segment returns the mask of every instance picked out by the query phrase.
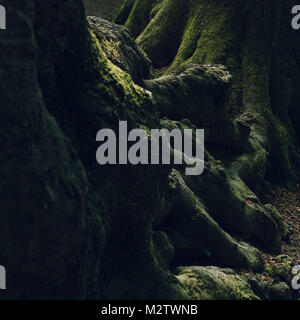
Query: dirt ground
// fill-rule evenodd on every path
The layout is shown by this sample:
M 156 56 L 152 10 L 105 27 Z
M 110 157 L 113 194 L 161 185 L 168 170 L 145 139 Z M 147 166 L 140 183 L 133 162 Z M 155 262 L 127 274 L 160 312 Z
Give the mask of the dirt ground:
M 295 264 L 300 264 L 300 187 L 299 183 L 300 179 L 300 175 L 298 175 L 298 182 L 296 190 L 289 190 L 285 188 L 277 186 L 272 187 L 263 195 L 266 202 L 272 204 L 278 211 L 281 215 L 288 226 L 289 232 L 288 239 L 283 240 L 281 255 L 288 256 L 292 258 Z M 268 272 L 268 270 L 272 270 L 272 266 L 274 266 L 276 258 L 269 254 L 263 253 L 263 255 L 265 266 L 265 270 L 263 274 L 257 274 L 257 278 L 272 283 L 274 279 Z
M 300 264 L 300 187 L 298 183 L 296 190 L 291 191 L 281 187 L 276 187 L 270 192 L 266 196 L 267 201 L 275 206 L 280 213 L 287 224 L 290 232 L 289 238 L 287 242 L 283 242 L 282 249 L 282 254 L 286 254 L 293 258 L 296 262 Z

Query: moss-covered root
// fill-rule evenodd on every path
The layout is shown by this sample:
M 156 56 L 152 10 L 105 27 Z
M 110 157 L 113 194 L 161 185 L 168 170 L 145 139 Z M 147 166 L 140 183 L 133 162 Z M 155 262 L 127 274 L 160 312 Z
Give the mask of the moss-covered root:
M 274 253 L 279 253 L 281 249 L 281 239 L 286 232 L 286 227 L 275 208 L 269 205 L 263 205 L 258 198 L 240 178 L 234 170 L 226 168 L 222 162 L 214 159 L 206 150 L 205 155 L 205 168 L 203 174 L 199 176 L 189 176 L 183 175 L 185 182 L 194 193 L 198 196 L 208 209 L 211 217 L 219 224 L 222 229 L 231 234 L 237 235 L 248 241 L 251 241 L 266 251 Z M 187 120 L 179 122 L 163 119 L 161 122 L 162 126 L 171 130 L 178 128 L 182 130 L 195 127 Z
M 165 0 L 156 5 L 160 6 L 153 18 L 142 33 L 137 37 L 137 42 L 148 55 L 152 61 L 155 67 L 161 67 L 166 66 L 171 63 L 178 49 L 185 21 L 187 9 L 187 0 Z M 135 21 L 138 17 L 133 16 Z M 144 0 L 136 2 L 143 2 Z
M 122 5 L 117 15 L 112 21 L 118 24 L 125 24 L 126 20 L 127 20 L 130 13 L 132 9 L 133 5 L 135 1 L 136 0 L 124 0 Z
M 88 17 L 89 24 L 97 39 L 100 44 L 101 48 L 111 62 L 125 71 L 130 75 L 135 83 L 142 84 L 144 79 L 149 79 L 151 76 L 151 62 L 144 52 L 135 43 L 134 39 L 131 35 L 129 29 L 123 26 L 112 23 L 98 17 L 92 16 L 94 17 Z
M 188 293 L 190 298 L 190 299 L 201 300 L 256 300 L 260 299 L 253 293 L 249 284 L 241 277 L 237 275 L 230 269 L 222 269 L 215 267 L 188 266 L 190 267 L 179 267 L 176 271 L 176 276 Z
M 132 32 L 135 37 L 136 37 L 142 32 L 149 22 L 150 18 L 150 12 L 151 12 L 154 0 L 125 0 L 117 16 L 114 20 L 115 23 L 120 24 L 125 24 Z
M 239 150 L 246 150 L 248 146 L 247 140 L 249 131 L 245 128 L 239 126 L 230 119 L 225 103 L 226 97 L 231 80 L 231 76 L 224 66 L 220 65 L 207 65 L 189 64 L 172 73 L 153 80 L 144 80 L 144 87 L 151 92 L 153 101 L 157 104 L 159 108 L 160 116 L 179 121 L 183 119 L 190 119 L 199 128 L 205 129 L 205 139 L 206 143 L 210 143 L 229 148 Z
M 164 189 L 167 184 L 168 171 L 163 177 L 163 173 L 158 177 L 158 167 L 152 166 L 141 167 L 129 166 L 120 170 L 113 180 L 115 188 L 118 192 L 118 199 L 113 199 L 116 210 L 111 217 L 110 232 L 107 237 L 106 245 L 102 256 L 101 275 L 99 282 L 99 297 L 107 299 L 184 299 L 185 294 L 180 285 L 164 268 L 172 258 L 172 249 L 163 234 L 155 234 L 153 243 L 152 219 L 153 212 L 157 211 L 161 202 L 161 196 L 165 193 Z M 121 172 L 128 174 L 127 178 L 122 178 Z M 119 169 L 113 168 L 114 172 Z
M 241 1 L 231 1 L 205 0 L 199 1 L 189 0 L 189 14 L 180 46 L 175 58 L 170 69 L 176 68 L 181 65 L 189 62 L 198 63 L 215 63 L 224 64 L 232 70 L 239 60 L 238 56 L 234 56 L 239 43 L 239 33 L 242 28 L 242 16 L 245 9 Z
M 263 205 L 258 198 L 237 175 L 231 175 L 223 166 L 221 162 L 215 160 L 207 153 L 206 167 L 203 174 L 199 177 L 192 177 L 188 179 L 188 184 L 197 195 L 199 195 L 209 209 L 213 218 L 228 232 L 241 236 L 245 239 L 253 241 L 258 246 L 266 251 L 279 254 L 281 247 L 281 239 L 284 232 L 284 227 L 276 210 L 271 206 Z
M 152 231 L 150 227 L 145 228 L 134 224 L 131 227 L 123 224 L 122 230 L 115 228 L 108 239 L 109 242 L 105 249 L 101 269 L 101 276 L 99 284 L 99 296 L 103 299 L 184 299 L 187 297 L 185 292 L 176 278 L 173 277 L 166 269 L 166 265 L 160 264 L 163 260 L 157 261 L 154 257 L 154 251 L 152 241 Z
M 196 261 L 200 261 L 208 253 L 213 262 L 219 265 L 229 267 L 238 267 L 256 270 L 262 270 L 262 261 L 257 250 L 245 244 L 239 244 L 214 221 L 209 215 L 198 197 L 188 188 L 181 175 L 178 171 L 173 170 L 170 176 L 170 187 L 175 196 L 175 200 L 170 214 L 162 224 L 162 228 L 166 227 L 167 232 L 175 249 L 175 260 L 179 261 L 185 259 Z M 190 243 L 192 247 L 188 248 L 183 248 L 186 243 Z M 178 236 L 186 241 L 177 241 Z
M 137 41 L 153 61 L 155 67 L 167 67 L 165 73 L 167 74 L 189 63 L 224 64 L 233 75 L 233 81 L 226 100 L 226 106 L 238 124 L 250 131 L 251 154 L 238 156 L 234 164 L 240 176 L 252 188 L 259 189 L 265 176 L 274 181 L 292 187 L 295 183 L 295 177 L 291 162 L 299 161 L 299 154 L 297 150 L 294 128 L 298 131 L 298 125 L 295 120 L 290 121 L 288 113 L 292 110 L 297 110 L 297 101 L 294 93 L 299 91 L 297 78 L 294 73 L 296 63 L 294 57 L 296 50 L 291 49 L 291 43 L 295 42 L 295 33 L 289 25 L 285 12 L 293 4 L 283 6 L 284 0 L 275 2 L 271 0 L 250 2 L 250 1 L 186 0 L 182 1 L 162 0 L 157 3 L 152 11 L 151 20 L 142 33 L 138 36 Z M 131 21 L 137 19 L 135 15 L 131 15 Z M 142 4 L 143 0 L 136 0 Z

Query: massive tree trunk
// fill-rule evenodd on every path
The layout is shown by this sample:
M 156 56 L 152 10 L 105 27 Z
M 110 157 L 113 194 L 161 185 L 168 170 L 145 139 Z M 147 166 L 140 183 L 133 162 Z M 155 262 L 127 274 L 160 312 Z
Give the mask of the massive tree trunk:
M 98 130 L 107 127 L 117 129 L 119 119 L 128 120 L 129 128 L 148 124 L 156 128 L 158 120 L 155 108 L 145 91 L 135 85 L 127 74 L 107 60 L 94 36 L 88 28 L 83 6 L 81 0 L 57 1 L 24 1 L 17 2 L 5 1 L 10 23 L 7 30 L 0 38 L 2 67 L 1 78 L 1 131 L 6 152 L 1 157 L 1 190 L 0 261 L 7 269 L 9 289 L 7 293 L 9 298 L 101 298 L 165 297 L 174 298 L 182 297 L 179 289 L 172 289 L 172 282 L 176 281 L 157 264 L 153 256 L 151 226 L 151 218 L 163 193 L 158 190 L 166 183 L 167 173 L 160 169 L 154 175 L 151 167 L 135 169 L 131 167 L 99 167 L 94 159 L 97 146 L 95 139 Z
M 247 183 L 257 191 L 266 176 L 275 182 L 291 186 L 296 182 L 291 164 L 300 159 L 296 150 L 297 140 L 299 136 L 299 126 L 295 120 L 298 94 L 299 78 L 297 71 L 298 61 L 297 44 L 299 37 L 291 27 L 291 11 L 294 1 L 243 1 L 227 0 L 223 1 L 199 0 L 163 0 L 159 1 L 137 0 L 135 1 L 125 1 L 116 21 L 125 23 L 132 31 L 137 38 L 137 42 L 148 55 L 156 68 L 165 68 L 164 73 L 169 74 L 190 63 L 209 64 L 221 64 L 226 66 L 233 76 L 232 84 L 225 102 L 228 113 L 235 122 L 250 129 L 248 150 L 235 150 L 232 143 L 231 165 Z M 142 30 L 134 26 L 140 22 L 141 8 L 148 8 L 151 2 L 153 6 L 147 10 Z M 126 11 L 128 18 L 123 18 Z
M 208 264 L 258 272 L 263 268 L 260 252 L 253 245 L 271 253 L 279 253 L 285 226 L 273 206 L 262 204 L 252 190 L 257 191 L 266 177 L 275 177 L 278 182 L 292 185 L 295 180 L 290 160 L 297 159 L 296 136 L 289 118 L 289 109 L 293 113 L 297 90 L 297 76 L 288 63 L 284 70 L 278 62 L 279 57 L 289 58 L 294 50 L 279 41 L 290 33 L 278 23 L 284 18 L 282 2 L 240 1 L 155 1 L 145 0 L 125 1 L 118 19 L 130 27 L 137 37 L 137 41 L 148 54 L 156 67 L 165 68 L 165 76 L 155 79 L 140 79 L 149 75 L 149 61 L 135 45 L 125 29 L 92 19 L 89 28 L 81 0 L 22 0 L 13 2 L 4 0 L 9 18 L 8 28 L 0 37 L 1 77 L 1 135 L 5 153 L 0 153 L 0 262 L 8 270 L 8 298 L 124 298 L 153 299 L 204 298 L 189 283 L 191 269 L 179 269 L 177 277 L 173 275 L 174 268 L 182 264 Z M 185 177 L 183 167 L 161 166 L 99 166 L 95 160 L 97 131 L 102 128 L 118 129 L 118 120 L 127 120 L 130 128 L 189 128 L 204 127 L 207 131 L 206 167 L 201 177 Z M 221 269 L 196 268 L 192 273 L 207 281 L 208 297 L 225 297 L 229 286 L 235 286 L 231 298 L 257 298 L 244 279 Z M 132 69 L 134 62 L 136 58 L 141 72 Z M 121 40 L 127 43 L 123 46 L 115 44 Z M 211 281 L 211 272 L 219 276 Z M 217 285 L 220 295 L 213 291 Z M 115 58 L 114 65 L 107 57 Z M 107 37 L 102 33 L 107 28 Z

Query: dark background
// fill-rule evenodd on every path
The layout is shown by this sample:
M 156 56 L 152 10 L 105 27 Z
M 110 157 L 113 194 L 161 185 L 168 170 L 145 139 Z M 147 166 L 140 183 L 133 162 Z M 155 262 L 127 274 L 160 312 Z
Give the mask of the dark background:
M 95 16 L 99 16 L 108 19 L 112 19 L 116 14 L 118 10 L 122 3 L 122 0 L 109 0 L 111 1 L 105 0 L 84 0 L 84 3 L 86 7 L 87 15 Z

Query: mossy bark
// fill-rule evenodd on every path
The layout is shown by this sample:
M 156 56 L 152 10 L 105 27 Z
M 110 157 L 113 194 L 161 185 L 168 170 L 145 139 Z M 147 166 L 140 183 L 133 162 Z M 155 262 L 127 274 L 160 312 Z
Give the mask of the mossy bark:
M 33 36 L 32 22 L 34 6 L 32 1 L 21 1 L 17 3 L 5 2 L 9 18 L 8 30 L 2 34 L 0 39 L 1 71 L 1 132 L 3 147 L 0 169 L 1 178 L 0 187 L 1 191 L 0 210 L 1 214 L 0 235 L 0 260 L 7 270 L 7 282 L 9 289 L 2 295 L 7 298 L 20 299 L 81 298 L 85 297 L 87 285 L 94 276 L 94 269 L 98 262 L 99 257 L 90 251 L 90 246 L 101 252 L 104 241 L 104 231 L 100 216 L 95 212 L 91 211 L 88 202 L 88 193 L 89 185 L 86 172 L 76 152 L 56 121 L 46 108 L 40 88 L 37 81 L 37 58 L 38 48 Z
M 219 224 L 212 233 L 218 245 L 225 246 L 229 238 L 223 235 L 217 242 L 218 234 L 225 230 L 232 235 L 238 235 L 268 251 L 280 252 L 281 237 L 286 231 L 286 227 L 276 211 L 270 206 L 262 204 L 253 191 L 258 192 L 266 179 L 292 188 L 296 182 L 294 168 L 299 164 L 299 150 L 297 141 L 298 127 L 291 115 L 296 115 L 296 99 L 299 83 L 296 73 L 293 69 L 297 62 L 294 50 L 297 46 L 293 45 L 295 38 L 294 32 L 288 23 L 290 9 L 294 3 L 279 1 L 208 1 L 204 0 L 176 1 L 153 1 L 152 12 L 145 18 L 150 21 L 140 34 L 135 34 L 136 41 L 149 56 L 162 77 L 145 81 L 144 85 L 152 94 L 152 98 L 159 108 L 160 116 L 181 122 L 175 126 L 184 127 L 187 119 L 206 130 L 207 167 L 203 176 L 198 179 L 185 179 L 183 190 L 189 190 L 188 200 L 184 200 L 187 193 L 178 191 L 181 196 L 170 212 L 155 228 L 161 228 L 167 233 L 174 247 L 175 260 L 202 259 L 205 246 L 211 250 L 218 264 L 227 259 L 219 259 L 209 239 L 188 231 L 195 229 L 199 231 L 208 221 L 202 221 L 197 228 L 195 225 L 201 215 L 196 213 L 197 202 L 204 204 L 209 216 Z M 222 78 L 226 73 L 222 66 L 226 67 L 232 77 L 227 83 Z M 234 250 L 229 250 L 227 263 L 234 263 Z M 174 121 L 165 120 L 163 124 L 174 128 Z M 194 218 L 188 223 L 187 211 Z M 130 11 L 130 21 L 134 21 L 134 12 Z M 287 62 L 284 68 L 281 64 L 282 59 Z M 176 34 L 170 26 L 176 25 Z M 288 49 L 283 51 L 283 42 Z M 213 158 L 221 160 L 219 165 Z M 211 75 L 206 81 L 206 73 Z M 138 0 L 142 6 L 144 0 Z
M 152 7 L 153 0 L 135 1 L 137 0 L 126 0 L 123 4 L 118 15 L 114 21 L 119 24 L 124 24 L 132 30 L 133 35 L 137 35 L 144 29 L 148 22 L 146 17 L 150 15 Z
M 226 66 L 233 75 L 233 81 L 225 103 L 226 108 L 234 121 L 248 126 L 251 130 L 249 137 L 251 147 L 249 151 L 233 159 L 232 166 L 250 186 L 257 190 L 262 182 L 265 175 L 275 182 L 291 186 L 295 183 L 295 176 L 291 164 L 300 158 L 297 149 L 296 135 L 294 129 L 298 130 L 297 124 L 289 119 L 289 110 L 294 110 L 299 82 L 293 69 L 297 62 L 295 53 L 291 50 L 283 51 L 283 42 L 289 48 L 293 47 L 295 35 L 289 23 L 289 15 L 293 2 L 279 1 L 236 1 L 232 0 L 220 1 L 203 0 L 175 1 L 164 0 L 159 2 L 159 9 L 149 19 L 149 23 L 137 37 L 137 43 L 142 47 L 152 60 L 155 66 L 160 68 L 167 67 L 167 74 L 189 63 L 212 64 L 221 64 Z M 285 64 L 286 68 L 283 68 L 281 61 L 293 61 Z M 134 21 L 134 12 L 130 12 L 130 20 Z M 153 9 L 158 6 L 157 2 L 153 0 Z M 176 25 L 176 37 L 172 36 Z M 278 82 L 284 85 L 284 92 Z M 142 4 L 145 0 L 137 0 Z
M 273 149 L 265 119 L 277 119 L 266 93 L 267 85 L 258 88 L 254 79 L 262 81 L 268 78 L 263 50 L 258 50 L 258 62 L 248 61 L 250 53 L 260 42 L 259 38 L 243 45 L 246 53 L 240 58 L 249 88 L 237 88 L 236 79 L 228 97 L 219 79 L 207 78 L 207 88 L 213 83 L 220 85 L 218 99 L 206 99 L 213 106 L 223 107 L 222 100 L 226 101 L 229 110 L 226 124 L 234 136 L 237 120 L 241 121 L 232 101 L 240 101 L 244 114 L 262 115 L 262 121 L 251 118 L 249 144 L 243 145 L 243 153 L 222 157 L 226 167 L 207 152 L 207 171 L 202 183 L 196 178 L 184 179 L 179 168 L 156 166 L 98 166 L 95 160 L 96 144 L 95 137 L 98 130 L 107 127 L 117 130 L 119 120 L 127 120 L 129 127 L 158 128 L 169 125 L 196 129 L 190 121 L 175 122 L 166 119 L 163 123 L 159 118 L 159 93 L 151 98 L 147 91 L 133 82 L 128 74 L 108 60 L 94 34 L 89 29 L 81 0 L 60 1 L 22 0 L 13 3 L 7 0 L 4 4 L 10 17 L 7 33 L 0 39 L 1 73 L 1 128 L 6 154 L 0 154 L 1 195 L 0 260 L 10 271 L 9 281 L 12 289 L 8 293 L 8 298 L 59 298 L 180 299 L 189 297 L 187 291 L 163 264 L 171 263 L 173 253 L 178 262 L 182 257 L 180 248 L 172 237 L 174 231 L 187 241 L 186 249 L 191 253 L 196 245 L 200 255 L 191 254 L 194 261 L 200 263 L 204 253 L 212 255 L 212 262 L 219 265 L 260 270 L 261 262 L 257 249 L 237 241 L 231 236 L 237 234 L 269 251 L 279 251 L 281 238 L 280 219 L 272 209 L 261 204 L 238 175 L 250 184 L 252 175 L 260 163 L 264 174 L 267 152 Z M 186 34 L 186 27 L 191 21 L 189 17 L 197 12 L 199 1 L 178 2 L 178 8 L 170 0 L 156 1 L 153 9 L 150 2 L 126 1 L 124 7 L 131 8 L 129 27 L 140 26 L 140 18 L 135 20 L 137 14 L 148 15 L 166 27 L 161 30 L 152 55 L 154 62 L 163 66 L 174 61 L 167 73 L 184 66 L 186 58 L 176 64 L 175 54 Z M 197 52 L 194 62 L 224 63 L 221 52 L 231 45 L 230 35 L 221 38 L 222 25 L 229 23 L 232 12 L 221 5 L 229 17 L 223 16 L 213 29 L 222 45 L 216 54 L 207 40 L 214 37 L 212 32 L 194 40 L 208 52 L 200 59 Z M 151 31 L 156 25 L 150 22 L 137 41 L 148 43 L 151 51 Z M 167 239 L 153 243 L 153 229 L 160 234 L 164 231 L 175 244 L 168 243 Z M 202 1 L 202 5 L 212 14 L 215 1 Z M 189 79 L 201 86 L 204 80 L 191 73 Z M 186 87 L 180 71 L 166 79 L 178 79 Z M 175 41 L 169 52 L 163 37 Z M 235 77 L 238 71 L 228 61 L 228 66 Z M 253 10 L 254 17 L 262 19 L 260 10 Z M 250 169 L 244 164 L 253 158 L 255 160 Z M 203 24 L 213 23 L 209 13 Z M 258 64 L 261 60 L 263 73 L 258 75 Z M 156 83 L 151 81 L 144 87 L 155 88 Z M 180 14 L 182 24 L 172 21 Z M 255 21 L 251 14 L 246 14 L 251 24 Z M 170 9 L 169 21 L 162 19 Z M 252 295 L 242 283 L 244 294 Z M 286 125 L 282 125 L 282 136 L 286 134 Z M 165 85 L 163 79 L 161 83 L 172 91 L 175 87 Z M 243 228 L 239 228 L 237 221 L 243 221 Z M 164 57 L 156 59 L 155 51 Z M 288 161 L 280 153 L 279 160 Z M 165 112 L 171 111 L 167 102 Z
M 154 255 L 152 240 L 151 218 L 160 202 L 169 171 L 147 166 L 136 169 L 130 166 L 100 167 L 95 160 L 97 145 L 95 139 L 98 130 L 109 127 L 117 131 L 119 120 L 127 120 L 129 127 L 156 127 L 158 122 L 156 109 L 145 90 L 133 83 L 129 75 L 108 61 L 93 33 L 89 29 L 81 0 L 55 1 L 27 1 L 5 2 L 8 14 L 11 18 L 7 33 L 0 40 L 2 62 L 1 77 L 1 95 L 4 106 L 1 110 L 1 128 L 7 153 L 5 157 L 1 157 L 1 242 L 0 261 L 8 268 L 10 289 L 7 298 L 68 298 L 72 299 L 85 298 L 183 298 L 185 294 L 178 281 L 159 265 Z

